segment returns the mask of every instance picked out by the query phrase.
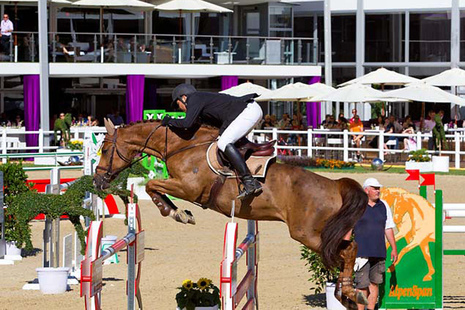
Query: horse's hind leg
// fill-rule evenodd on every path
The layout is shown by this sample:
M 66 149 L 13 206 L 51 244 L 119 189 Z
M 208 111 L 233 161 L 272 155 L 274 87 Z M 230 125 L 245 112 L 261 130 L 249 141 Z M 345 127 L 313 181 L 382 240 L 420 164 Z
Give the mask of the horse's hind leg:
M 161 180 L 152 180 L 147 183 L 146 187 L 146 191 L 151 197 L 156 206 L 159 208 L 161 215 L 165 217 L 169 216 L 178 222 L 186 224 L 195 224 L 195 220 L 191 212 L 187 210 L 182 210 L 175 206 L 173 202 L 164 194 L 170 189 L 166 185 L 168 184 L 167 180 L 163 180 L 164 182 L 160 182 Z
M 352 278 L 355 262 L 357 251 L 357 244 L 353 241 L 348 241 L 344 240 L 341 245 L 346 247 L 341 250 L 340 255 L 343 260 L 343 267 L 340 273 L 337 285 L 338 289 L 342 283 L 342 294 L 354 302 L 360 304 L 368 305 L 368 301 L 365 295 L 360 291 L 355 290 L 353 284 L 353 278 Z M 347 301 L 336 291 L 335 294 L 337 299 L 338 299 L 348 308 Z

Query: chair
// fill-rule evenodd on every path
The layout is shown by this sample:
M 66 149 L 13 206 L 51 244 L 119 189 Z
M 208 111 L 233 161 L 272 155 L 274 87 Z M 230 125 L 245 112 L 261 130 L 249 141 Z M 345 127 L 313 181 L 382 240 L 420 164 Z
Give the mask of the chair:
M 327 141 L 327 146 L 329 147 L 333 146 L 335 147 L 342 146 L 343 144 L 343 139 L 339 138 L 328 138 Z M 338 150 L 330 150 L 330 157 L 333 159 L 340 159 L 342 154 L 342 152 Z
M 265 40 L 264 44 L 260 47 L 259 53 L 258 57 L 253 58 L 254 61 L 258 61 L 262 63 L 263 64 L 281 64 L 281 40 Z

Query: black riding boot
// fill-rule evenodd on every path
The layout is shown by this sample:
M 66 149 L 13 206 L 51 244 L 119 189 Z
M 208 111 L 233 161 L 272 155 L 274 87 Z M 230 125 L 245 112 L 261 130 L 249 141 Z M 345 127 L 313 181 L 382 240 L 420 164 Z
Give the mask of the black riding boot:
M 254 194 L 258 194 L 262 191 L 262 187 L 260 183 L 255 179 L 252 176 L 242 156 L 235 146 L 231 143 L 226 146 L 224 153 L 223 152 L 236 171 L 244 187 L 244 188 L 239 194 L 238 199 L 244 199 L 250 195 Z

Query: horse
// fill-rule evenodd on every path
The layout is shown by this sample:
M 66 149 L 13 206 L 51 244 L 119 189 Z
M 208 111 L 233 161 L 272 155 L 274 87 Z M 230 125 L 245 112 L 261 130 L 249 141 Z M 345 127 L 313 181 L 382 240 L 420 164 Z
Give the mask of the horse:
M 141 121 L 117 128 L 110 121 L 104 120 L 107 132 L 101 148 L 102 155 L 94 175 L 94 186 L 104 190 L 119 173 L 132 164 L 136 155 L 143 153 L 154 156 L 165 162 L 169 173 L 169 179 L 152 179 L 146 185 L 146 191 L 160 211 L 162 216 L 170 216 L 182 223 L 195 223 L 194 218 L 189 211 L 180 210 L 167 198 L 168 194 L 231 217 L 232 201 L 235 201 L 234 216 L 241 219 L 278 221 L 285 222 L 289 229 L 290 236 L 310 249 L 321 254 L 323 262 L 327 268 L 341 267 L 342 294 L 355 302 L 367 304 L 367 300 L 361 292 L 354 290 L 352 276 L 357 247 L 354 241 L 343 241 L 343 237 L 351 230 L 364 213 L 368 200 L 366 193 L 356 181 L 346 178 L 331 180 L 299 167 L 278 163 L 271 163 L 264 178 L 260 179 L 264 190 L 260 195 L 241 200 L 236 199 L 238 187 L 236 178 L 225 178 L 214 173 L 207 164 L 206 155 L 208 147 L 218 138 L 219 130 L 210 126 L 198 125 L 193 131 L 162 126 L 159 121 Z
M 393 219 L 399 231 L 395 236 L 396 242 L 405 237 L 407 244 L 400 252 L 396 264 L 399 264 L 403 257 L 410 251 L 416 247 L 419 246 L 428 268 L 428 273 L 424 276 L 423 281 L 432 281 L 432 276 L 435 272 L 429 248 L 429 243 L 435 241 L 435 235 L 430 228 L 435 222 L 435 209 L 426 199 L 418 195 L 410 193 L 403 189 L 399 188 L 387 188 L 382 190 L 381 194 L 381 198 L 385 200 L 389 206 L 393 207 Z

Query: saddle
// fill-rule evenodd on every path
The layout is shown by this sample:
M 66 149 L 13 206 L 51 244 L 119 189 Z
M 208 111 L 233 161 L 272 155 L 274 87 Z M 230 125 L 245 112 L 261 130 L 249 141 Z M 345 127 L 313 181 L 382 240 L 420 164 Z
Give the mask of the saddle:
M 243 138 L 234 143 L 245 160 L 248 167 L 254 177 L 265 177 L 267 167 L 270 163 L 275 161 L 274 151 L 275 151 L 274 145 L 276 142 L 275 140 L 262 144 L 253 143 L 246 138 Z M 230 164 L 223 154 L 223 153 L 219 151 L 216 141 L 209 146 L 207 153 L 207 161 L 212 171 L 219 175 L 228 176 L 235 176 L 235 172 L 231 168 Z

